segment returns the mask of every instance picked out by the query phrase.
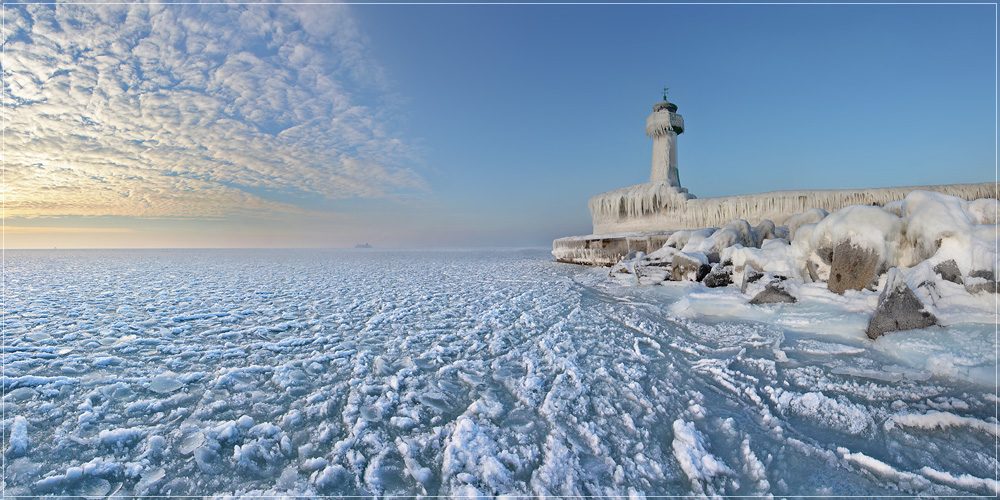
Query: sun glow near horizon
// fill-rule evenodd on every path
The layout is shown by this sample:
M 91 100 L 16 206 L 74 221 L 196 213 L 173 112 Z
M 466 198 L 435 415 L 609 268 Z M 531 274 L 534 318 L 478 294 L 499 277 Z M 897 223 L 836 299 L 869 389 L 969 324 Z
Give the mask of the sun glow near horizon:
M 301 226 L 304 219 L 327 226 L 345 218 L 337 201 L 364 198 L 404 201 L 427 192 L 426 181 L 405 164 L 412 155 L 393 128 L 391 100 L 366 95 L 391 97 L 346 8 L 326 7 L 320 17 L 310 7 L 133 5 L 5 6 L 5 219 L 9 246 L 22 246 L 21 235 L 82 235 L 130 233 L 158 227 L 152 220 L 275 219 Z M 32 226 L 31 220 L 40 217 L 57 222 L 66 218 L 120 218 L 128 222 L 126 228 Z

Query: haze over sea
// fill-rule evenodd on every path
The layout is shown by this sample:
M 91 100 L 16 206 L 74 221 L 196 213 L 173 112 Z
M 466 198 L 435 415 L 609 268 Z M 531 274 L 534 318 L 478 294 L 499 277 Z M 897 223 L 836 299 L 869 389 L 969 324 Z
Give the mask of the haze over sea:
M 4 373 L 5 495 L 308 495 L 760 495 L 959 495 L 996 493 L 995 324 L 989 315 L 946 326 L 867 340 L 863 332 L 873 293 L 814 294 L 793 305 L 748 306 L 735 288 L 709 290 L 694 282 L 636 287 L 608 279 L 606 269 L 554 263 L 547 250 L 142 250 L 6 251 Z

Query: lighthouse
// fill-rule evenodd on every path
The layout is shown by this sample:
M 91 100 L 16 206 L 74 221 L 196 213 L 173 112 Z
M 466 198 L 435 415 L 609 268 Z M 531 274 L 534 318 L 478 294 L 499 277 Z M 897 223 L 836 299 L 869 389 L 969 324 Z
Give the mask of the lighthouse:
M 682 116 L 676 113 L 678 107 L 666 99 L 666 92 L 664 92 L 664 99 L 653 106 L 653 113 L 647 117 L 646 134 L 654 140 L 653 147 L 650 182 L 665 181 L 671 186 L 680 187 L 677 163 L 677 136 L 684 132 L 684 124 Z

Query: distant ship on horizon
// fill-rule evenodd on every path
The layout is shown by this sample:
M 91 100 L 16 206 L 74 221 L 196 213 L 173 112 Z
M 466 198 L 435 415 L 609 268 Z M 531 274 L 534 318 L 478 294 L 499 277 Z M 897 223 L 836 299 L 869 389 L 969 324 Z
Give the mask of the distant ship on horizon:
M 366 243 L 362 243 L 364 244 L 359 244 L 355 245 L 355 248 L 358 249 L 368 249 L 373 248 L 370 244 Z

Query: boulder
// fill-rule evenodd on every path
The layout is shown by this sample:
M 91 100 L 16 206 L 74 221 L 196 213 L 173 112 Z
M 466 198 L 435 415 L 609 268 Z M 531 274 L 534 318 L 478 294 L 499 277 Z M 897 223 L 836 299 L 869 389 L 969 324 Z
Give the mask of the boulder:
M 665 267 L 669 267 L 674 257 L 678 252 L 676 249 L 668 246 L 664 246 L 659 249 L 645 256 L 642 262 L 643 266 Z
M 720 262 L 721 252 L 727 248 L 739 244 L 744 247 L 751 248 L 759 247 L 754 235 L 753 230 L 747 221 L 740 219 L 734 219 L 695 246 L 693 238 L 684 249 L 692 249 L 704 253 L 709 262 L 715 263 Z
M 746 293 L 747 288 L 748 284 L 753 283 L 759 280 L 764 274 L 754 269 L 752 265 L 747 265 L 744 269 L 744 273 L 741 288 L 741 293 Z
M 775 238 L 776 227 L 773 221 L 764 218 L 757 226 L 753 228 L 753 233 L 757 248 L 759 248 L 765 240 Z
M 632 251 L 624 256 L 620 261 L 613 265 L 612 265 L 608 275 L 613 276 L 627 274 L 634 274 L 638 275 L 639 271 L 639 266 L 643 264 L 646 257 L 646 253 L 639 251 Z
M 963 284 L 962 275 L 954 259 L 950 259 L 939 263 L 933 267 L 933 271 L 942 277 L 942 279 L 958 284 Z
M 935 316 L 925 309 L 924 305 L 906 283 L 900 271 L 895 268 L 891 268 L 874 314 L 870 321 L 866 332 L 869 338 L 875 339 L 887 332 L 923 328 L 937 324 L 937 320 Z
M 678 250 L 684 249 L 689 244 L 693 245 L 691 249 L 693 251 L 697 245 L 710 236 L 719 228 L 710 227 L 697 230 L 683 230 L 675 231 L 667 240 L 665 246 L 674 248 Z
M 998 289 L 994 273 L 989 270 L 978 270 L 970 272 L 968 277 L 964 281 L 965 286 L 967 291 L 972 294 L 976 294 L 986 292 L 993 293 L 997 293 Z
M 775 279 L 764 287 L 764 289 L 752 298 L 749 303 L 754 304 L 781 303 L 794 303 L 798 300 L 786 290 L 783 280 L 779 279 Z
M 622 260 L 633 260 L 642 259 L 646 254 L 641 251 L 631 251 L 622 258 Z
M 707 258 L 702 253 L 682 253 L 675 254 L 672 262 L 671 277 L 672 281 L 700 281 L 708 274 L 711 269 L 707 262 Z
M 788 236 L 789 240 L 794 240 L 797 229 L 806 224 L 814 224 L 820 221 L 828 215 L 828 211 L 818 208 L 814 208 L 793 216 L 788 219 L 787 226 Z
M 733 268 L 732 264 L 728 265 L 716 264 L 704 278 L 702 282 L 708 287 L 724 287 L 733 283 L 732 278 Z
M 878 254 L 874 251 L 859 246 L 846 239 L 834 248 L 828 287 L 830 291 L 841 294 L 848 289 L 861 290 L 868 286 L 877 278 L 880 264 Z
M 623 260 L 613 265 L 609 271 L 609 276 L 614 276 L 624 274 L 632 274 L 634 269 L 634 262 L 628 261 Z

